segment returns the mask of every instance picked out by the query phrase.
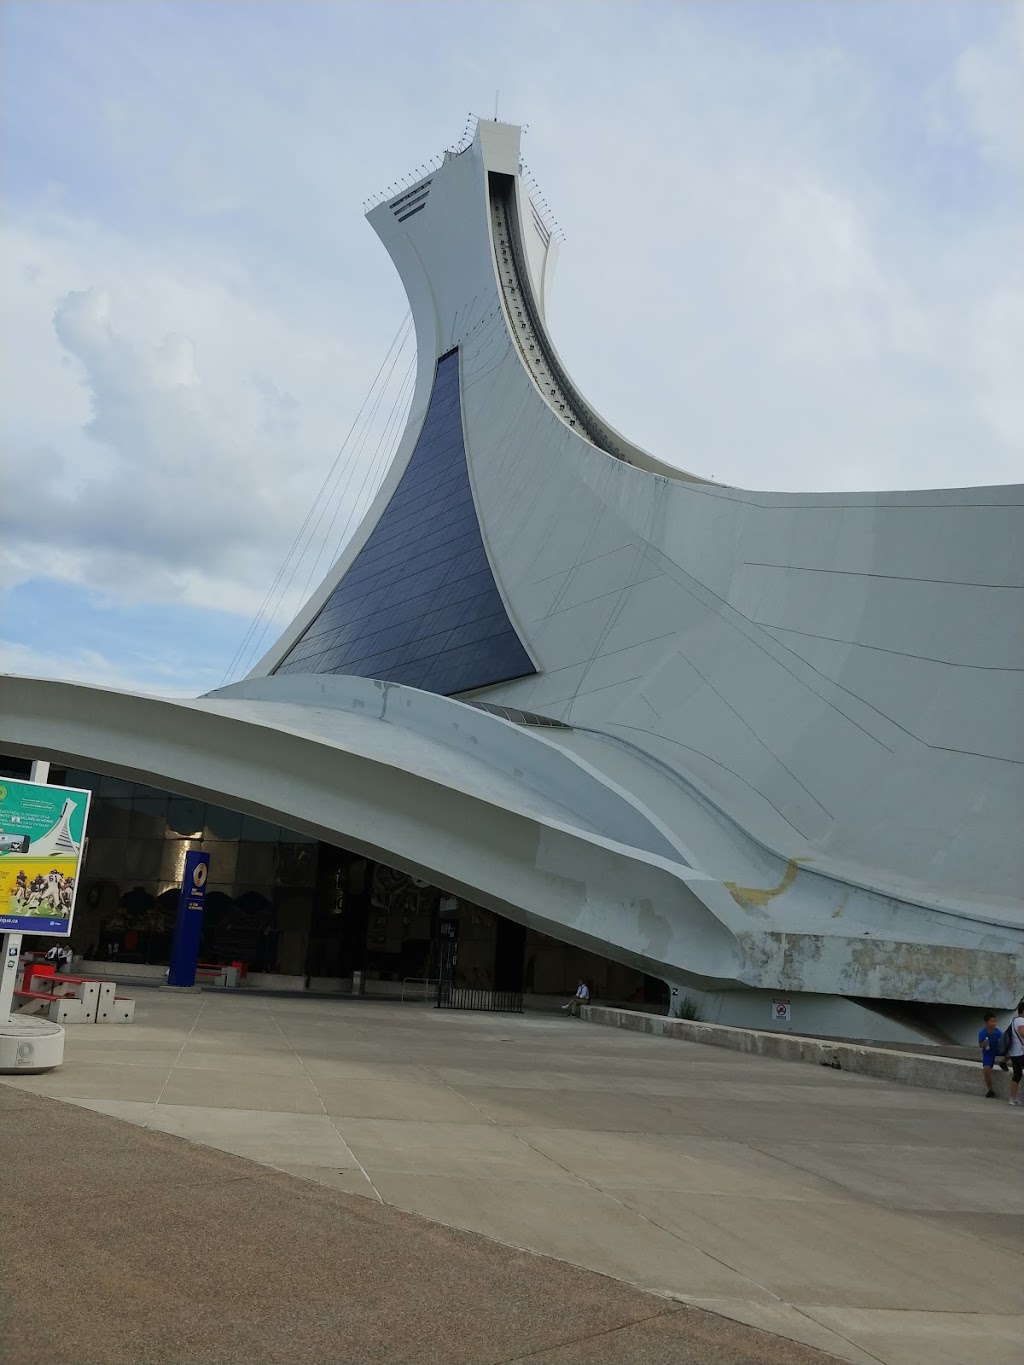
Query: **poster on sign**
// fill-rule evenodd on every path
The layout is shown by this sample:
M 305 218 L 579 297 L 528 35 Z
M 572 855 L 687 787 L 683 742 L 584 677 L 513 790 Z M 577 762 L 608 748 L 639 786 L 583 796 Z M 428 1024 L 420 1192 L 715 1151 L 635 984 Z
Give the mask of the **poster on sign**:
M 55 937 L 70 936 L 89 807 L 90 791 L 8 779 L 0 782 L 0 933 L 17 932 Z
M 787 998 L 775 998 L 773 1001 L 772 1014 L 773 1021 L 777 1023 L 787 1023 L 791 1021 L 791 1001 Z

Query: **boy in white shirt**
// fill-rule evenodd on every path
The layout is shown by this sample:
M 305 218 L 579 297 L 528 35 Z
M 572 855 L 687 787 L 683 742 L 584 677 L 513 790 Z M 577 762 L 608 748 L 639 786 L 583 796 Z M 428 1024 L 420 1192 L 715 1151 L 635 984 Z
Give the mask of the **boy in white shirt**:
M 585 981 L 581 977 L 574 997 L 562 1007 L 563 1011 L 567 1011 L 571 1015 L 575 1015 L 578 1011 L 580 1006 L 589 1002 L 590 996 L 589 989 Z

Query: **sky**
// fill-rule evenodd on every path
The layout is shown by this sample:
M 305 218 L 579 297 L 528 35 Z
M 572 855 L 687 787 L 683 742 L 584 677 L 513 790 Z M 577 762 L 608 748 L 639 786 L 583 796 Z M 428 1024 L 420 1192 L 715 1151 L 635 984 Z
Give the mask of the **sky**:
M 1024 447 L 1024 217 L 1024 10 L 1012 2 L 733 0 L 682 3 L 338 2 L 6 0 L 0 8 L 0 232 L 2 236 L 2 670 L 172 695 L 195 695 L 240 674 L 272 641 L 333 560 L 381 478 L 401 427 L 413 354 L 405 297 L 387 255 L 363 218 L 363 201 L 458 141 L 470 113 L 526 124 L 525 157 L 566 237 L 548 315 L 556 345 L 582 392 L 611 423 L 664 461 L 738 487 L 803 490 L 940 487 L 1019 481 Z

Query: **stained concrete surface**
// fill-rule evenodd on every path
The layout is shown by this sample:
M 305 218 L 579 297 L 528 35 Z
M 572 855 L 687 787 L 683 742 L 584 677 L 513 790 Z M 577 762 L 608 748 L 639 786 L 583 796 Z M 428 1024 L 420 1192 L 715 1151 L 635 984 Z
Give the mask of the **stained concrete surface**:
M 572 1267 L 205 1147 L 7 1087 L 0 1090 L 0 1126 L 5 1200 L 0 1356 L 6 1365 L 48 1365 L 57 1359 L 76 1365 L 368 1365 L 372 1362 L 586 1365 L 752 1365 L 819 1365 L 830 1357 L 785 1339 Z
M 849 1361 L 913 1365 L 1020 1365 L 1024 1322 L 1006 1285 L 1024 1272 L 1024 1109 L 975 1097 L 911 1089 L 890 1082 L 550 1017 L 455 1014 L 420 1006 L 331 1000 L 145 994 L 140 995 L 133 1026 L 73 1026 L 68 1032 L 65 1066 L 48 1077 L 15 1077 L 17 1087 L 261 1163 L 302 1179 L 322 1198 L 356 1195 L 564 1261 L 791 1338 Z M 97 1153 L 82 1183 L 115 1181 L 116 1169 Z

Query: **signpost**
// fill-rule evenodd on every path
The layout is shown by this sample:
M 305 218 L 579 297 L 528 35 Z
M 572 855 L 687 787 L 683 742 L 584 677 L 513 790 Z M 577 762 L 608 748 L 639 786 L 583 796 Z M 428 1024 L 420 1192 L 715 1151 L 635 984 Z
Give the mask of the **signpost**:
M 200 944 L 204 904 L 210 857 L 208 852 L 190 851 L 186 855 L 172 948 L 168 982 L 169 986 L 190 988 L 194 985 Z
M 33 762 L 30 782 L 13 779 L 0 779 L 0 925 L 3 963 L 0 978 L 0 1024 L 9 1023 L 23 933 L 62 938 L 70 938 L 91 794 L 85 790 L 47 785 L 49 762 Z

